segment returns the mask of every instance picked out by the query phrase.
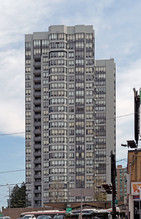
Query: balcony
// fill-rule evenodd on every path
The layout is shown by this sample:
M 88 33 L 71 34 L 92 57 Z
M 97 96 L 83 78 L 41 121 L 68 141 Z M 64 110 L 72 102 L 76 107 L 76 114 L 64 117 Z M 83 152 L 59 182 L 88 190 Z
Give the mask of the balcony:
M 34 149 L 41 149 L 41 144 L 35 144 L 34 147 Z
M 34 77 L 34 82 L 40 82 L 41 81 L 41 77 L 37 76 L 39 77 L 35 76 L 37 77 Z
M 34 92 L 34 97 L 41 97 L 41 92 L 37 91 L 39 92 Z
M 35 114 L 34 115 L 34 119 L 40 119 L 41 118 L 41 114 L 39 113 Z M 41 108 L 41 107 L 40 106 L 40 108 Z
M 35 127 L 41 127 L 41 121 L 35 121 L 34 124 Z
M 36 179 L 41 179 L 41 174 L 35 174 L 34 177 Z
M 33 64 L 35 68 L 40 68 L 41 66 L 41 62 L 40 61 L 36 61 L 36 63 L 34 60 Z
M 34 84 L 34 89 L 37 90 L 41 90 L 41 84 Z
M 34 185 L 37 186 L 41 186 L 41 180 L 39 181 L 35 181 Z
M 38 141 L 36 142 L 41 141 L 41 137 L 34 137 L 34 141 Z
M 41 194 L 41 190 L 37 189 L 35 189 L 34 192 L 37 193 Z
M 41 75 L 41 69 L 34 69 L 33 72 L 35 76 L 37 76 Z
M 37 165 L 39 166 L 35 166 L 34 170 L 37 171 L 41 171 L 41 165 Z
M 37 164 L 41 164 L 41 158 L 35 158 L 34 163 Z
M 39 128 L 40 129 L 35 129 L 34 132 L 36 134 L 41 134 L 41 129 Z
M 41 180 L 35 180 L 34 185 L 37 186 L 41 186 Z
M 34 197 L 34 200 L 37 201 L 41 200 L 41 196 L 37 197 Z
M 34 152 L 34 156 L 36 157 L 40 157 L 41 155 L 41 151 L 37 152 Z M 35 157 L 35 159 L 36 159 L 36 158 Z
M 33 103 L 34 101 L 34 104 L 41 104 L 41 99 L 34 99 Z
M 41 55 L 39 54 L 35 54 L 34 56 L 34 60 L 37 61 L 41 61 Z
M 40 208 L 41 206 L 41 200 L 39 200 L 37 204 L 37 200 L 34 204 L 34 207 Z
M 41 111 L 41 107 L 39 106 L 34 106 L 34 112 L 40 112 Z M 35 115 L 34 118 L 36 118 Z

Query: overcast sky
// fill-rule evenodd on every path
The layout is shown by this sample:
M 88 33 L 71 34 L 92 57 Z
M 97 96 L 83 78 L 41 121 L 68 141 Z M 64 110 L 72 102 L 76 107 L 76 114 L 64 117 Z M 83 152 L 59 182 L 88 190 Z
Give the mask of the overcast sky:
M 141 86 L 140 78 L 141 70 L 141 30 L 140 26 L 141 16 L 141 1 L 137 0 L 117 0 L 47 0 L 3 0 L 0 6 L 0 79 L 1 83 L 0 90 L 0 134 L 18 133 L 10 135 L 0 135 L 1 158 L 0 173 L 0 206 L 5 206 L 9 188 L 13 188 L 6 184 L 16 184 L 25 180 L 24 165 L 25 155 L 24 150 L 24 35 L 28 33 L 47 31 L 50 25 L 80 25 L 78 24 L 93 25 L 95 31 L 96 59 L 105 59 L 114 58 L 116 64 L 117 80 L 116 84 L 117 104 L 117 118 L 116 122 L 117 126 L 117 164 L 121 164 L 126 165 L 127 152 L 127 148 L 122 148 L 120 143 L 126 143 L 126 140 L 134 139 L 134 131 L 133 127 L 134 123 L 133 108 L 134 110 L 133 99 L 133 88 L 139 89 Z M 11 170 L 11 174 L 6 172 Z

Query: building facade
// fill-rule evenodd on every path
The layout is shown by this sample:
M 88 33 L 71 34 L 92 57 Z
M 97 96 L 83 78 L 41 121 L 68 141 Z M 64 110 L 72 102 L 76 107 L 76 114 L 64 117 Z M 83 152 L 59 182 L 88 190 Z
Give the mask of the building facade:
M 114 59 L 100 60 L 95 61 L 95 34 L 92 26 L 86 26 L 82 25 L 74 26 L 66 26 L 61 25 L 57 26 L 50 26 L 48 32 L 38 32 L 25 35 L 25 126 L 26 133 L 25 137 L 26 141 L 26 187 L 29 206 L 42 206 L 46 203 L 51 202 L 67 202 L 80 201 L 80 197 L 70 197 L 70 190 L 73 188 L 92 188 L 96 190 L 96 186 L 104 182 L 111 183 L 110 174 L 110 153 L 112 149 L 115 153 L 116 144 L 115 133 L 115 75 L 116 73 Z M 89 201 L 95 200 L 95 197 L 87 197 L 84 200 Z
M 119 200 L 123 200 L 124 202 L 124 199 L 127 195 L 127 168 L 123 168 L 122 165 L 118 165 L 116 171 L 117 171 L 116 184 L 116 189 L 117 193 L 116 197 L 117 195 L 116 199 Z
M 139 147 L 138 149 L 130 150 L 128 150 L 128 155 L 127 172 L 127 190 L 128 200 L 127 198 L 128 204 L 128 216 L 132 219 L 137 219 L 141 218 L 141 150 Z

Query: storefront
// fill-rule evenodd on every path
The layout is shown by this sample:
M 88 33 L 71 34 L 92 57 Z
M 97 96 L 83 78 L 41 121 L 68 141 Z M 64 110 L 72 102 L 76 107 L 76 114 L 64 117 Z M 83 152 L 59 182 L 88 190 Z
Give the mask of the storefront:
M 133 203 L 134 215 L 134 219 L 141 219 L 141 183 L 139 182 L 132 182 L 131 185 L 131 191 L 133 198 Z
M 141 200 L 134 200 L 134 219 L 141 219 Z

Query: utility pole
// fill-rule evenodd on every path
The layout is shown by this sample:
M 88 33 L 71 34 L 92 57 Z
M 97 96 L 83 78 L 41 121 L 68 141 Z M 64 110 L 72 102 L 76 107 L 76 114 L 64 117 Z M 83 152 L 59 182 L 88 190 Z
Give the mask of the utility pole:
M 133 89 L 134 93 L 134 133 L 136 145 L 138 146 L 139 135 L 140 129 L 140 123 L 139 125 L 140 121 L 140 95 L 138 94 L 138 90 L 137 92 L 135 88 Z
M 9 197 L 8 203 L 9 215 L 10 217 L 10 213 L 11 201 L 11 194 L 10 187 L 7 183 L 9 195 L 8 197 Z
M 113 154 L 112 150 L 111 153 L 111 176 L 112 190 L 112 215 L 113 219 L 116 218 L 116 209 L 115 205 L 116 195 L 116 187 L 115 183 L 116 173 L 116 165 L 115 158 L 115 154 Z

